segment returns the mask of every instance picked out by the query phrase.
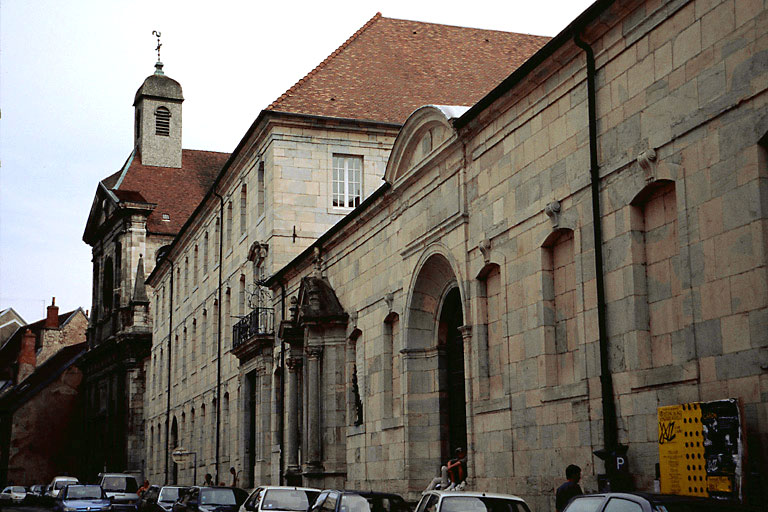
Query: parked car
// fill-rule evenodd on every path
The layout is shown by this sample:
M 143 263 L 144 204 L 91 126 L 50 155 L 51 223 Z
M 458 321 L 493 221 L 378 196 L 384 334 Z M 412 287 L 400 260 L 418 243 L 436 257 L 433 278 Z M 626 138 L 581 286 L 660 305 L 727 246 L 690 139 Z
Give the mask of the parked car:
M 49 485 L 45 494 L 46 502 L 50 505 L 57 498 L 61 490 L 67 485 L 72 484 L 76 484 L 80 483 L 76 477 L 68 476 L 56 476 Z
M 174 512 L 237 512 L 238 508 L 236 496 L 233 488 L 227 487 L 199 487 L 195 486 L 189 488 L 184 491 L 182 497 L 174 503 L 172 510 Z
M 114 512 L 138 512 L 139 497 L 137 493 L 139 486 L 135 475 L 124 473 L 105 473 L 101 475 L 100 484 L 108 496 L 112 500 Z
M 151 485 L 140 497 L 137 507 L 139 512 L 154 512 L 158 510 L 157 500 L 161 487 L 156 485 Z
M 410 507 L 401 496 L 396 494 L 370 491 L 336 490 L 324 490 L 320 494 L 311 508 L 311 512 L 411 512 Z
M 54 500 L 53 507 L 53 512 L 79 512 L 77 511 L 104 512 L 111 511 L 112 507 L 111 502 L 101 486 L 93 484 L 69 484 L 62 488 L 56 499 Z
M 522 498 L 512 495 L 479 492 L 430 490 L 424 492 L 416 508 L 416 512 L 530 512 L 530 509 Z
M 179 486 L 156 486 L 152 485 L 145 493 L 139 502 L 139 512 L 171 512 L 174 503 L 180 496 L 180 491 L 186 488 Z
M 34 485 L 30 486 L 27 496 L 26 502 L 31 505 L 35 505 L 43 503 L 43 497 L 45 492 L 46 486 L 39 484 Z
M 11 505 L 18 505 L 22 504 L 25 500 L 27 496 L 27 490 L 22 486 L 9 486 L 4 488 L 0 494 L 0 504 Z
M 717 499 L 674 495 L 666 495 L 638 492 L 631 493 L 608 493 L 592 494 L 577 496 L 571 499 L 563 512 L 608 512 L 612 510 L 626 512 L 742 512 L 759 510 L 752 507 Z
M 313 488 L 280 486 L 261 486 L 252 491 L 240 508 L 240 512 L 260 512 L 264 511 L 291 512 L 306 512 L 309 508 L 316 500 L 321 491 Z

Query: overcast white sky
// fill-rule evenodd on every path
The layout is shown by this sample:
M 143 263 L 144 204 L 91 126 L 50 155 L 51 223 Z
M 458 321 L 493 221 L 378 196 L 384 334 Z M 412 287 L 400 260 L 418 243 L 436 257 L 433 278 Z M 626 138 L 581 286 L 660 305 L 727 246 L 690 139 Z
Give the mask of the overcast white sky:
M 13 307 L 28 323 L 41 319 L 53 295 L 62 310 L 91 307 L 91 252 L 81 239 L 98 181 L 118 170 L 132 149 L 133 96 L 145 78 L 154 71 L 156 41 L 151 31 L 162 32 L 162 57 L 166 74 L 180 82 L 184 93 L 183 148 L 231 152 L 259 112 L 324 59 L 378 11 L 386 17 L 554 36 L 591 3 L 587 0 L 522 0 L 434 2 L 425 0 L 347 1 L 258 1 L 0 0 L 0 304 L 0 308 Z

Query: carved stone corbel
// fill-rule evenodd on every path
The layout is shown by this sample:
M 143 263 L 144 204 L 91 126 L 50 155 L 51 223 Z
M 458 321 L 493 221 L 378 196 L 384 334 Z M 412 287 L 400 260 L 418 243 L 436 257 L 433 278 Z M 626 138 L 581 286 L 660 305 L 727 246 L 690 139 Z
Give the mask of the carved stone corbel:
M 486 265 L 489 264 L 490 260 L 491 242 L 489 238 L 485 238 L 478 244 L 478 248 L 482 254 Z
M 394 298 L 394 293 L 390 292 L 385 295 L 384 299 L 387 306 L 387 308 L 388 312 L 392 312 L 393 308 Z
M 650 183 L 656 180 L 656 166 L 654 165 L 657 159 L 657 155 L 654 149 L 651 148 L 640 153 L 636 159 L 639 165 L 644 172 L 646 182 Z
M 559 226 L 559 218 L 561 211 L 561 205 L 559 201 L 555 200 L 547 204 L 544 211 L 551 221 L 553 229 Z

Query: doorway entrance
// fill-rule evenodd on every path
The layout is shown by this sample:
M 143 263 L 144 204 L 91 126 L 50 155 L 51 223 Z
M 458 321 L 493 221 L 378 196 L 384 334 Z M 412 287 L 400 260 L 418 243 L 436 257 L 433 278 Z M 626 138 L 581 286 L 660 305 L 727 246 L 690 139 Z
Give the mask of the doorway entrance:
M 441 309 L 438 327 L 438 346 L 440 357 L 439 367 L 440 371 L 441 452 L 443 461 L 453 458 L 457 448 L 467 449 L 466 409 L 463 338 L 459 329 L 463 324 L 463 316 L 460 293 L 458 287 L 454 287 L 446 295 Z

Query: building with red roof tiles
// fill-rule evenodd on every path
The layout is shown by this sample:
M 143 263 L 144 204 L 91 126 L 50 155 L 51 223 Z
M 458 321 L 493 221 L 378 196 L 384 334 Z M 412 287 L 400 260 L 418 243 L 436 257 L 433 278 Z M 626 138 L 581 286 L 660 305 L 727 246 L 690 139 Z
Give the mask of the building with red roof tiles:
M 177 443 L 197 453 L 198 473 L 220 474 L 233 466 L 242 470 L 240 480 L 247 487 L 263 482 L 297 483 L 316 468 L 300 458 L 295 438 L 285 440 L 270 428 L 270 396 L 282 393 L 273 379 L 275 340 L 273 294 L 262 283 L 373 195 L 380 186 L 395 138 L 410 113 L 425 104 L 473 105 L 547 42 L 549 38 L 388 18 L 376 14 L 327 58 L 261 112 L 224 165 L 209 192 L 189 218 L 148 278 L 154 304 L 152 360 L 146 389 L 147 475 L 151 481 L 190 482 L 194 468 L 170 461 L 167 454 Z M 343 445 L 334 445 L 327 454 L 329 465 L 313 481 L 337 485 Z M 434 124 L 435 147 L 422 147 L 428 153 L 438 147 L 441 127 Z M 201 435 L 187 435 L 191 423 Z M 280 442 L 283 460 L 273 450 Z M 285 297 L 280 307 L 289 308 Z
M 82 429 L 83 401 L 80 393 L 83 376 L 78 364 L 85 352 L 88 318 L 81 308 L 60 314 L 54 298 L 45 318 L 33 323 L 17 326 L 14 331 L 0 346 L 0 485 L 4 486 L 11 482 L 21 486 L 48 481 L 58 474 L 79 474 L 82 469 L 80 454 L 84 451 L 79 433 Z
M 141 477 L 144 453 L 144 366 L 151 344 L 152 318 L 144 277 L 152 271 L 161 248 L 171 243 L 209 189 L 229 156 L 225 153 L 182 149 L 182 90 L 178 82 L 166 76 L 159 61 L 155 73 L 145 80 L 135 95 L 134 148 L 120 169 L 98 183 L 92 207 L 86 225 L 83 240 L 93 248 L 93 299 L 88 334 L 88 350 L 81 363 L 85 373 L 85 392 L 91 406 L 87 408 L 87 437 L 93 439 L 108 439 L 109 443 L 96 443 L 86 453 L 87 475 L 93 478 L 101 470 L 134 472 Z M 110 407 L 99 407 L 100 396 Z

